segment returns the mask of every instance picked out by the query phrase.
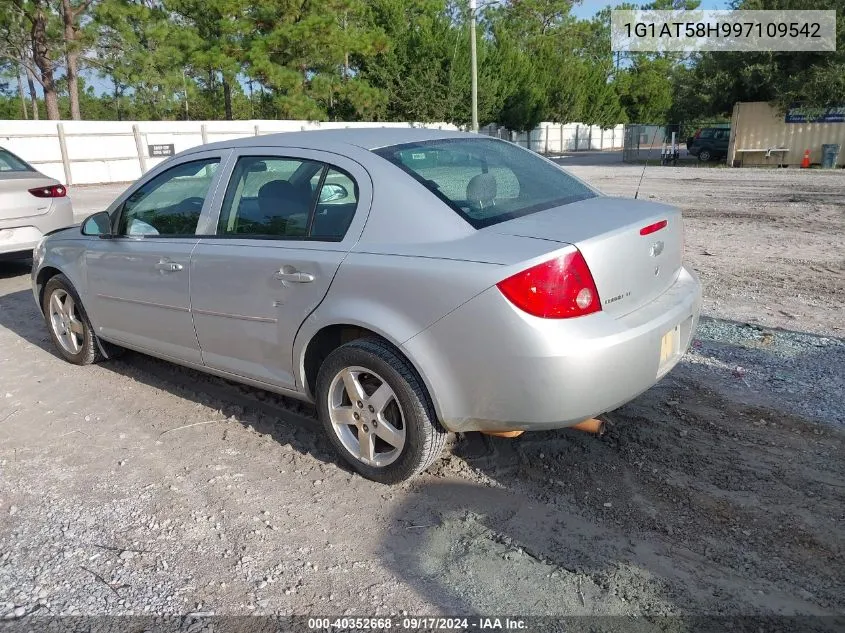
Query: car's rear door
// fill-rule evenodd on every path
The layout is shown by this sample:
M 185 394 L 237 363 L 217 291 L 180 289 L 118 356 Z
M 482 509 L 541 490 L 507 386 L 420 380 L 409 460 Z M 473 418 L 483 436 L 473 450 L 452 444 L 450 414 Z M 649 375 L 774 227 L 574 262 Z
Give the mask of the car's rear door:
M 98 332 L 106 339 L 176 360 L 200 364 L 201 358 L 190 311 L 189 277 L 191 253 L 199 240 L 197 230 L 209 209 L 226 150 L 189 155 L 140 183 L 132 189 L 118 207 L 113 217 L 115 237 L 108 239 L 92 239 L 86 251 L 86 270 L 89 293 L 92 297 L 91 317 Z
M 292 344 L 302 322 L 322 301 L 342 260 L 359 237 L 373 198 L 370 177 L 358 163 L 334 154 L 303 149 L 277 148 L 242 148 L 235 156 L 225 189 L 221 187 L 217 206 L 220 210 L 214 234 L 202 237 L 191 258 L 191 302 L 194 321 L 204 363 L 209 367 L 286 389 L 296 389 L 292 361 Z

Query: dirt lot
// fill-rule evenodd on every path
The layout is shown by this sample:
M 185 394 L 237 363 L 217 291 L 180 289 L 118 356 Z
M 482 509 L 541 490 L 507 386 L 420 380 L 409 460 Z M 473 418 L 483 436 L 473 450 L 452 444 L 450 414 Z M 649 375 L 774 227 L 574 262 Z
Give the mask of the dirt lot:
M 120 614 L 210 612 L 221 614 L 456 614 L 845 614 L 845 318 L 845 173 L 658 168 L 647 170 L 639 196 L 681 205 L 687 219 L 686 253 L 705 283 L 705 318 L 688 359 L 654 389 L 608 416 L 611 432 L 601 440 L 571 430 L 526 435 L 517 440 L 460 438 L 452 454 L 414 482 L 393 489 L 362 480 L 340 465 L 305 406 L 136 354 L 88 369 L 67 365 L 54 355 L 30 292 L 27 266 L 0 263 L 0 617 L 42 613 Z M 572 171 L 611 194 L 633 195 L 641 168 L 613 165 L 574 165 Z M 73 191 L 79 212 L 100 208 L 112 188 Z

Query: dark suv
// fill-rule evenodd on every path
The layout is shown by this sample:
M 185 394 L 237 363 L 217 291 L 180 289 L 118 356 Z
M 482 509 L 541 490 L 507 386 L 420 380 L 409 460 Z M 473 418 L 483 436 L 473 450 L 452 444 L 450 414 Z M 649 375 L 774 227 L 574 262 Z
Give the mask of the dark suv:
M 725 126 L 717 126 L 700 128 L 695 132 L 693 136 L 687 139 L 687 147 L 689 154 L 697 156 L 700 161 L 704 162 L 721 159 L 727 156 L 730 137 L 730 125 Z

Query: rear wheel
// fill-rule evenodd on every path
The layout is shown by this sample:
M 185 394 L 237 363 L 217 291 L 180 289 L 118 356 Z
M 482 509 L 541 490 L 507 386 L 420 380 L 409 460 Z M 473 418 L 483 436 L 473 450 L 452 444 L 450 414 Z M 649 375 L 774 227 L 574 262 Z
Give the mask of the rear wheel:
M 712 158 L 712 154 L 710 149 L 704 148 L 699 151 L 698 157 L 699 161 L 704 162 L 709 162 Z
M 95 335 L 76 291 L 64 275 L 59 274 L 51 278 L 45 286 L 42 309 L 54 344 L 63 358 L 72 363 L 80 365 L 88 365 L 103 358 L 98 347 Z
M 438 422 L 421 381 L 405 359 L 384 342 L 377 339 L 360 339 L 341 346 L 330 353 L 321 366 L 316 381 L 317 406 L 320 419 L 333 444 L 344 459 L 363 476 L 381 483 L 392 484 L 403 481 L 426 469 L 438 458 L 445 444 L 447 435 Z

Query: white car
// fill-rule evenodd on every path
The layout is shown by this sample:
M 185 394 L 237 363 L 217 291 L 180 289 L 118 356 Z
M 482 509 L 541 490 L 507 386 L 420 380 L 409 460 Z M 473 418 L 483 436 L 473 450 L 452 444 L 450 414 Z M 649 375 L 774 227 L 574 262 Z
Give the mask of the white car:
M 0 147 L 0 258 L 12 259 L 30 257 L 34 248 L 45 234 L 75 224 L 71 202 L 67 195 L 66 187 L 54 179 L 48 177 L 6 149 Z

